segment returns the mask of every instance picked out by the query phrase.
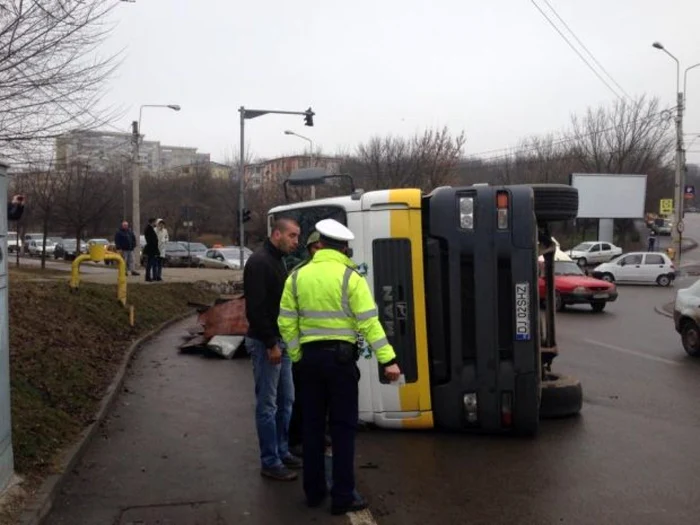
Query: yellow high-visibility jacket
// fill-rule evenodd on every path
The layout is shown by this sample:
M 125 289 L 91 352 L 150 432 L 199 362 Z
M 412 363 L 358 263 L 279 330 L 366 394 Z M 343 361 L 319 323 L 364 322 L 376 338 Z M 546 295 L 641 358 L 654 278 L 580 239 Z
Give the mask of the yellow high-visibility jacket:
M 352 261 L 339 251 L 331 249 L 320 249 L 311 261 L 292 272 L 286 281 L 281 301 L 278 324 L 282 338 L 286 344 L 288 353 L 293 362 L 297 362 L 302 358 L 301 345 L 312 341 L 337 340 L 355 344 L 358 331 L 372 348 L 381 364 L 388 365 L 396 361 L 396 355 L 380 323 L 376 304 L 365 278 L 358 274 Z

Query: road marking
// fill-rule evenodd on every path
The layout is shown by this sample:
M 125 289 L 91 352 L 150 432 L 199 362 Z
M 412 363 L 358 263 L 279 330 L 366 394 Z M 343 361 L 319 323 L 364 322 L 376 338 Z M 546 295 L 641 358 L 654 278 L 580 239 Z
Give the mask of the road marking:
M 365 510 L 357 512 L 351 512 L 346 514 L 350 521 L 351 525 L 377 525 L 377 523 L 374 519 L 369 509 L 365 509 Z
M 584 339 L 584 342 L 612 350 L 622 353 L 665 364 L 677 366 L 681 364 L 679 362 L 661 357 L 651 355 L 625 348 L 589 339 Z

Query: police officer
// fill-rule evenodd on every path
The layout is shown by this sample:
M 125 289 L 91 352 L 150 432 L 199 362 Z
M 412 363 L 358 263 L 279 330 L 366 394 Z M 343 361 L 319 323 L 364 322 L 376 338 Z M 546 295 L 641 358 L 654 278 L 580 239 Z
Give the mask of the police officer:
M 366 280 L 357 273 L 354 263 L 350 260 L 348 242 L 355 237 L 349 229 L 331 218 L 316 223 L 316 229 L 320 235 L 320 248 L 311 261 L 292 273 L 285 282 L 278 321 L 281 335 L 287 346 L 291 361 L 300 363 L 301 393 L 303 414 L 303 481 L 308 506 L 316 507 L 322 503 L 326 495 L 326 485 L 324 473 L 324 432 L 326 411 L 330 413 L 331 436 L 333 444 L 333 482 L 331 490 L 331 513 L 337 515 L 366 508 L 368 503 L 355 493 L 354 466 L 355 433 L 358 415 L 358 384 L 356 370 L 356 332 L 360 332 L 371 347 L 384 368 L 384 375 L 391 381 L 397 380 L 401 373 L 396 361 L 396 356 L 378 319 L 377 308 Z

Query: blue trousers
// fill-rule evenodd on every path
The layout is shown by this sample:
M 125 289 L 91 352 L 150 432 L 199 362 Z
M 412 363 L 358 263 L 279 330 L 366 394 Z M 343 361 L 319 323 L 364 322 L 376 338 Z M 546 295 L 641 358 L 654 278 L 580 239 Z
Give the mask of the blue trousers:
M 302 345 L 303 354 L 300 363 L 301 396 L 303 416 L 302 420 L 303 434 L 303 479 L 304 489 L 308 501 L 318 501 L 326 494 L 326 486 L 324 453 L 325 441 L 326 416 L 328 412 L 333 452 L 333 480 L 331 495 L 333 505 L 342 506 L 350 504 L 354 498 L 355 481 L 354 472 L 355 436 L 358 417 L 358 378 L 354 360 L 348 363 L 340 363 L 333 348 L 336 343 L 330 341 L 327 347 L 314 342 L 313 346 Z
M 267 359 L 267 348 L 262 341 L 246 337 L 245 342 L 246 347 L 251 356 L 255 383 L 256 405 L 256 425 L 259 443 L 262 468 L 274 468 L 282 465 L 282 459 L 290 455 L 288 441 L 288 432 L 294 398 L 294 388 L 292 379 L 291 360 L 284 349 L 281 363 L 273 366 Z

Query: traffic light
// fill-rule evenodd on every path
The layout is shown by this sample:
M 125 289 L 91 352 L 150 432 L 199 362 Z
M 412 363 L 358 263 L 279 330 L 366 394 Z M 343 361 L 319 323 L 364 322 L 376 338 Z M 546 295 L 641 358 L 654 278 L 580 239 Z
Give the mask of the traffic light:
M 313 127 L 313 117 L 315 114 L 310 107 L 308 109 L 305 114 L 304 121 L 305 119 L 305 125 L 308 126 Z
M 243 210 L 242 220 L 244 223 L 250 221 L 251 219 L 251 214 L 250 210 L 246 209 Z M 240 218 L 240 211 L 239 213 L 239 220 Z

